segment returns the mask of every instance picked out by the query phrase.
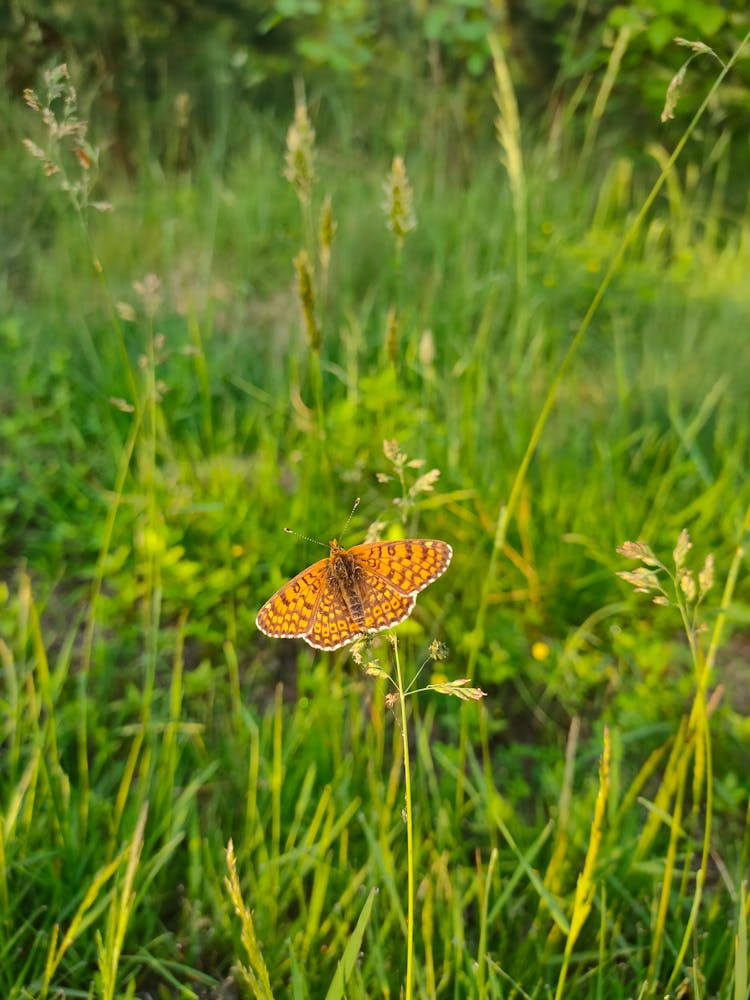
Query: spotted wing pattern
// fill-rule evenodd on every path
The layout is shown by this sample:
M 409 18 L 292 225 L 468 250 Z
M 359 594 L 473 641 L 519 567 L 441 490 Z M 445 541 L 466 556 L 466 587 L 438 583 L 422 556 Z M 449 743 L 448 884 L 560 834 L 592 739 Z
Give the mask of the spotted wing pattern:
M 259 612 L 256 621 L 259 629 L 270 636 L 280 638 L 302 638 L 315 648 L 332 651 L 353 641 L 364 633 L 381 631 L 405 620 L 413 610 L 417 594 L 440 576 L 450 564 L 452 549 L 447 543 L 437 540 L 399 540 L 360 544 L 344 552 L 335 541 L 331 545 L 331 556 L 317 562 L 299 574 L 269 599 Z M 335 563 L 343 559 L 348 572 L 342 576 L 336 573 Z
M 303 637 L 313 647 L 326 650 L 334 650 L 353 641 L 365 633 L 380 631 L 393 626 L 407 618 L 413 609 L 416 599 L 415 595 L 402 593 L 386 579 L 374 573 L 365 570 L 360 576 L 361 583 L 357 595 L 361 602 L 361 616 L 354 617 L 351 609 L 335 587 L 325 587 L 320 602 L 311 620 L 309 632 Z
M 452 558 L 452 547 L 441 540 L 408 539 L 362 544 L 353 547 L 347 551 L 366 571 L 386 579 L 398 591 L 404 594 L 416 595 L 444 573 Z
M 263 606 L 258 613 L 256 623 L 259 629 L 269 636 L 277 638 L 302 638 L 309 629 L 312 618 L 326 585 L 327 569 L 330 561 L 328 557 L 315 563 L 300 573 L 273 595 Z

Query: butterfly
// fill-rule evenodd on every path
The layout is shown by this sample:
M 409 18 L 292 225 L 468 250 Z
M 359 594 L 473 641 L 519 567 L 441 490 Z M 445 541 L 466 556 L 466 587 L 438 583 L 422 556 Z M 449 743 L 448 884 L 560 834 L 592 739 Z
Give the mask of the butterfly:
M 257 627 L 267 635 L 278 638 L 301 638 L 316 649 L 332 651 L 352 642 L 363 634 L 381 631 L 404 621 L 414 609 L 417 594 L 443 574 L 452 559 L 452 547 L 441 540 L 412 539 L 364 543 L 345 549 L 334 538 L 329 545 L 330 555 L 314 563 L 282 587 L 263 605 L 256 617 Z

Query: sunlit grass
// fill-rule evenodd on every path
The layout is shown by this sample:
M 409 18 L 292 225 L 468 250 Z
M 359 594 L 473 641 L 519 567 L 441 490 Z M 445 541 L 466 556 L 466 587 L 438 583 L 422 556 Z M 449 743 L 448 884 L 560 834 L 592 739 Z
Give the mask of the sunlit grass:
M 750 365 L 745 327 L 747 266 L 747 220 L 720 227 L 721 201 L 704 200 L 688 175 L 671 174 L 667 206 L 642 227 L 570 362 L 528 468 L 520 464 L 561 361 L 654 177 L 622 157 L 602 173 L 598 189 L 573 183 L 533 151 L 521 161 L 505 77 L 506 156 L 517 166 L 510 193 L 494 147 L 464 189 L 443 171 L 451 150 L 407 151 L 403 162 L 350 162 L 323 141 L 307 219 L 283 175 L 283 129 L 259 129 L 218 180 L 206 165 L 195 186 L 178 177 L 113 182 L 107 215 L 58 214 L 24 256 L 23 296 L 6 302 L 0 329 L 0 356 L 7 365 L 1 517 L 5 579 L 0 608 L 4 761 L 0 849 L 0 992 L 10 997 L 143 991 L 219 995 L 226 978 L 245 979 L 254 995 L 368 997 L 413 987 L 415 996 L 548 996 L 633 996 L 691 979 L 702 996 L 746 993 L 747 723 L 723 675 L 719 639 L 705 651 L 683 618 L 634 600 L 617 580 L 616 543 L 642 537 L 663 554 L 685 525 L 724 587 L 721 623 L 740 628 L 747 591 L 741 553 L 748 511 L 746 390 Z M 364 496 L 356 529 L 397 523 L 452 542 L 455 563 L 400 632 L 403 665 L 420 662 L 433 634 L 448 642 L 449 658 L 428 681 L 437 690 L 469 672 L 490 694 L 482 708 L 421 695 L 394 721 L 382 677 L 364 676 L 349 658 L 272 645 L 252 625 L 263 596 L 307 563 L 306 545 L 280 530 L 289 522 L 328 538 L 355 494 Z M 384 178 L 407 169 L 418 228 L 401 229 L 396 252 L 380 207 Z M 442 476 L 414 498 L 392 458 L 395 441 Z M 308 300 L 292 261 L 305 251 Z M 402 817 L 407 763 L 410 798 L 408 839 Z M 52 192 L 36 187 L 38 215 L 52 205 Z M 512 520 L 497 517 L 514 484 Z M 593 172 L 598 121 L 585 154 Z M 107 275 L 103 285 L 91 265 L 91 247 Z

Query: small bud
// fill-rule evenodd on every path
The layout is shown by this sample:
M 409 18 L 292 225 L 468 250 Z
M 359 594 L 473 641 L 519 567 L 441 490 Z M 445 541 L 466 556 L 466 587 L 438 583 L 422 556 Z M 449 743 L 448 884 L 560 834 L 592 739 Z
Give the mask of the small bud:
M 380 667 L 377 660 L 372 660 L 365 668 L 365 673 L 369 676 L 375 677 L 381 679 L 388 679 L 388 673 Z
M 134 406 L 123 399 L 119 397 L 110 397 L 110 403 L 122 412 L 130 413 L 134 412 Z
M 680 534 L 675 548 L 673 552 L 673 556 L 676 568 L 679 569 L 683 565 L 688 552 L 692 547 L 687 529 L 683 529 Z
M 641 541 L 635 542 L 626 541 L 616 549 L 617 553 L 629 559 L 638 559 L 649 565 L 658 565 L 658 561 L 650 548 L 646 543 Z
M 23 97 L 26 104 L 33 110 L 39 112 L 41 109 L 41 105 L 35 92 L 29 88 L 25 88 L 23 92 Z
M 686 62 L 672 78 L 668 86 L 666 94 L 664 107 L 661 113 L 661 122 L 663 123 L 674 118 L 674 112 L 681 87 L 684 81 L 687 67 Z
M 680 588 L 683 592 L 688 602 L 691 603 L 695 599 L 697 590 L 692 571 L 683 567 L 678 570 L 677 578 Z
M 620 571 L 615 574 L 633 586 L 638 593 L 647 593 L 654 590 L 661 590 L 661 588 L 657 574 L 643 567 L 640 567 L 632 571 Z
M 700 595 L 703 596 L 712 589 L 714 582 L 714 557 L 710 553 L 706 558 L 704 565 L 699 574 L 699 579 L 698 577 Z
M 430 644 L 429 651 L 430 658 L 435 661 L 442 661 L 447 659 L 448 655 L 448 645 L 435 639 Z
M 116 311 L 121 319 L 127 322 L 136 322 L 136 312 L 132 305 L 123 301 L 116 303 Z

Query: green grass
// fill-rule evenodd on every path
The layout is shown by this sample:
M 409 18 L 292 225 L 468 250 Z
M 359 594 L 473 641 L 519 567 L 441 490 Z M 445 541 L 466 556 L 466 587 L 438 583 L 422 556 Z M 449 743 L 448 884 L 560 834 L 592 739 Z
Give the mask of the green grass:
M 397 249 L 380 207 L 393 151 L 340 145 L 335 128 L 320 139 L 309 214 L 282 176 L 285 124 L 238 106 L 227 128 L 181 173 L 144 161 L 132 178 L 101 154 L 102 181 L 91 197 L 111 200 L 113 213 L 77 212 L 19 147 L 22 135 L 44 141 L 32 112 L 13 110 L 1 168 L 15 240 L 4 237 L 9 264 L 1 296 L 0 477 L 2 724 L 0 847 L 0 995 L 11 997 L 229 996 L 229 976 L 252 996 L 333 997 L 623 997 L 675 994 L 686 979 L 695 997 L 747 997 L 748 737 L 746 664 L 748 487 L 748 219 L 726 209 L 742 181 L 708 164 L 698 182 L 679 166 L 639 228 L 551 398 L 562 360 L 665 161 L 561 148 L 530 132 L 521 162 L 513 161 L 513 129 L 503 135 L 511 186 L 494 144 L 457 145 L 441 131 L 404 151 L 418 225 Z M 401 667 L 409 684 L 435 636 L 449 645 L 448 662 L 426 667 L 419 683 L 472 676 L 488 697 L 464 704 L 431 692 L 407 700 L 407 727 L 385 701 L 387 681 L 364 674 L 345 651 L 330 656 L 257 634 L 254 614 L 275 588 L 320 554 L 314 546 L 282 532 L 285 525 L 324 540 L 339 534 L 355 496 L 363 497 L 345 541 L 358 542 L 375 519 L 389 532 L 445 538 L 456 553 L 448 573 L 420 596 L 415 616 L 398 629 Z M 697 610 L 679 586 L 662 608 L 615 576 L 636 566 L 614 551 L 624 540 L 646 539 L 667 570 L 682 527 L 690 528 L 694 577 L 713 552 L 717 581 Z M 321 348 L 310 350 L 291 261 L 303 247 L 316 262 L 318 213 L 328 192 L 337 224 L 326 296 L 317 264 L 313 275 Z M 413 988 L 407 976 L 409 866 L 415 879 Z M 392 439 L 425 466 L 399 473 L 382 448 Z M 420 473 L 439 468 L 436 486 L 395 507 Z M 410 763 L 413 846 L 403 819 L 405 761 Z M 331 117 L 341 136 L 356 131 L 340 98 Z M 382 639 L 371 653 L 393 675 L 392 648 Z M 147 273 L 160 275 L 159 303 L 148 298 Z M 512 119 L 513 95 L 506 89 L 498 105 Z M 529 203 L 525 231 L 518 218 L 524 190 Z

